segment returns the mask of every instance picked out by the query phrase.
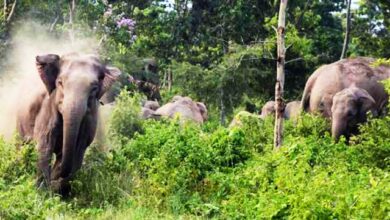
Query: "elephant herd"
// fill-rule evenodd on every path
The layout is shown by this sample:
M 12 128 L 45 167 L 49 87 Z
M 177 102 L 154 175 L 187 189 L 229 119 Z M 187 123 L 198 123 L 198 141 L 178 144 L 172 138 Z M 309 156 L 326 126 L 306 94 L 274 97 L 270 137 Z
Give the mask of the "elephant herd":
M 65 195 L 69 193 L 70 189 L 69 181 L 77 170 L 80 169 L 86 149 L 93 141 L 97 130 L 99 101 L 102 97 L 118 79 L 121 73 L 118 69 L 104 64 L 96 56 L 73 53 L 61 56 L 50 54 L 36 57 L 37 79 L 33 89 L 22 91 L 20 103 L 17 110 L 17 130 L 25 142 L 33 140 L 37 143 L 37 149 L 39 153 L 38 164 L 38 187 L 47 187 L 55 192 Z M 332 135 L 337 139 L 341 135 L 348 136 L 356 131 L 357 124 L 366 121 L 366 114 L 369 110 L 376 116 L 384 112 L 388 97 L 380 81 L 390 77 L 390 68 L 383 66 L 373 66 L 374 59 L 368 58 L 355 58 L 343 60 L 321 67 L 312 74 L 306 84 L 301 101 L 294 101 L 287 104 L 285 110 L 284 118 L 293 118 L 298 116 L 302 110 L 309 112 L 317 112 L 332 120 Z M 170 101 L 161 107 L 157 101 L 144 101 L 140 117 L 145 119 L 167 117 L 174 118 L 177 114 L 182 119 L 202 123 L 209 117 L 205 103 L 197 102 L 188 97 L 176 96 Z M 274 102 L 268 102 L 263 108 L 259 118 L 263 118 L 274 112 Z M 55 154 L 55 162 L 51 164 L 53 154 Z
M 320 67 L 310 76 L 306 83 L 301 101 L 294 101 L 287 104 L 285 108 L 285 118 L 296 117 L 302 111 L 312 113 L 318 113 L 324 117 L 331 119 L 331 129 L 332 137 L 337 140 L 343 135 L 348 139 L 352 134 L 356 134 L 358 128 L 358 124 L 367 121 L 367 112 L 371 112 L 374 117 L 379 116 L 384 114 L 388 100 L 388 95 L 380 81 L 390 78 L 390 67 L 383 65 L 374 65 L 375 59 L 364 57 L 353 58 L 345 59 L 326 65 Z M 269 101 L 264 106 L 262 110 L 261 116 L 264 117 L 274 112 L 274 101 Z

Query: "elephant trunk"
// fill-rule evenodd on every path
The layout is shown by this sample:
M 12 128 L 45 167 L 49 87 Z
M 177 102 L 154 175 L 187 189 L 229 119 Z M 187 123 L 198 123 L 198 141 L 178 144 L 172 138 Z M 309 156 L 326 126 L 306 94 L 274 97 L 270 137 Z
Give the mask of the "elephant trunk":
M 332 132 L 332 137 L 337 141 L 338 141 L 341 135 L 345 135 L 345 134 L 347 127 L 347 122 L 344 120 L 343 119 L 333 118 L 332 121 L 332 129 L 331 134 Z
M 80 97 L 73 96 L 69 97 L 64 100 L 63 119 L 63 144 L 62 153 L 61 168 L 59 177 L 66 178 L 70 177 L 73 171 L 73 166 L 74 162 L 77 157 L 77 147 L 79 136 L 78 138 L 81 123 L 86 113 L 87 109 L 86 100 L 84 100 Z

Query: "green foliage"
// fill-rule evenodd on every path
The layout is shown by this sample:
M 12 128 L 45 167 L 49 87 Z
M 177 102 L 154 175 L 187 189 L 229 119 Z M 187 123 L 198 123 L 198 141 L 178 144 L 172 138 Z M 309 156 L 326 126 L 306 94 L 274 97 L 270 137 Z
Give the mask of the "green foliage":
M 226 114 L 227 118 L 248 104 L 256 104 L 258 108 L 273 96 L 276 60 L 276 33 L 278 1 L 239 0 L 226 2 L 221 0 L 207 1 L 200 0 L 176 1 L 171 7 L 163 5 L 166 1 L 135 0 L 125 1 L 77 1 L 72 26 L 70 20 L 69 1 L 18 0 L 13 17 L 7 23 L 3 8 L 0 12 L 0 70 L 9 69 L 5 62 L 13 47 L 13 31 L 27 20 L 34 20 L 46 27 L 51 36 L 67 38 L 73 28 L 77 39 L 92 36 L 99 40 L 99 53 L 105 61 L 121 69 L 123 78 L 115 86 L 117 91 L 126 86 L 128 91 L 135 90 L 127 82 L 128 75 L 143 75 L 144 58 L 153 57 L 158 61 L 160 73 L 173 70 L 173 87 L 171 91 L 161 90 L 162 98 L 165 102 L 176 94 L 185 95 L 207 103 L 211 119 L 205 125 L 182 124 L 177 121 L 139 121 L 141 97 L 123 90 L 117 100 L 108 123 L 108 135 L 111 141 L 108 151 L 99 151 L 94 145 L 89 148 L 83 165 L 72 181 L 72 196 L 66 199 L 35 188 L 37 154 L 34 146 L 10 143 L 0 139 L 0 219 L 91 218 L 115 219 L 178 218 L 254 219 L 388 219 L 390 211 L 389 197 L 390 137 L 390 115 L 377 119 L 372 119 L 360 128 L 361 134 L 351 138 L 348 146 L 342 141 L 336 144 L 329 136 L 329 121 L 313 115 L 302 115 L 297 121 L 286 121 L 284 145 L 280 150 L 273 150 L 273 117 L 263 120 L 253 117 L 241 118 L 242 126 L 230 128 L 220 127 L 217 114 Z M 286 30 L 286 67 L 285 98 L 290 99 L 299 97 L 307 77 L 319 66 L 339 59 L 344 31 L 345 2 L 340 0 L 289 1 Z M 389 57 L 389 4 L 387 0 L 362 0 L 353 12 L 351 39 L 348 55 L 356 56 Z M 131 30 L 118 26 L 117 21 L 125 18 L 136 20 L 136 24 Z M 10 13 L 13 1 L 7 1 L 6 13 Z M 378 64 L 389 65 L 388 59 L 379 59 Z M 389 80 L 384 84 L 390 90 Z M 37 31 L 34 25 L 30 29 Z M 38 33 L 34 37 L 41 38 Z
M 142 122 L 140 118 L 141 107 L 141 97 L 139 94 L 135 93 L 132 95 L 125 90 L 124 88 L 119 95 L 116 100 L 115 106 L 113 107 L 112 114 L 109 121 L 109 135 L 112 140 L 128 139 L 133 137 L 136 132 L 140 132 L 142 128 Z
M 353 138 L 351 145 L 347 146 L 344 142 L 334 143 L 329 134 L 329 123 L 322 118 L 310 115 L 303 115 L 296 121 L 286 121 L 284 146 L 278 150 L 273 150 L 273 117 L 262 120 L 246 117 L 241 118 L 242 125 L 231 129 L 220 127 L 210 129 L 191 123 L 179 123 L 179 121 L 147 121 L 142 124 L 143 133 L 134 133 L 132 140 L 120 133 L 117 138 L 121 139 L 110 152 L 100 152 L 94 146 L 90 147 L 83 166 L 72 182 L 72 197 L 66 200 L 35 189 L 34 183 L 36 155 L 33 146 L 24 146 L 21 151 L 16 151 L 11 144 L 1 141 L 0 152 L 1 157 L 0 172 L 0 216 L 6 218 L 43 218 L 53 216 L 70 216 L 81 218 L 96 216 L 106 217 L 127 215 L 147 218 L 155 215 L 161 218 L 172 218 L 180 216 L 194 216 L 206 218 L 240 219 L 277 218 L 345 218 L 360 219 L 364 218 L 387 219 L 390 206 L 388 202 L 390 180 L 388 173 L 390 151 L 388 146 L 390 134 L 389 117 L 374 119 L 362 127 L 360 135 Z M 122 110 L 116 113 L 118 118 L 128 114 L 121 105 Z M 149 214 L 145 214 L 145 210 L 152 210 Z M 116 120 L 120 124 L 122 128 L 122 120 Z M 114 210 L 119 211 L 117 215 L 113 214 Z M 126 100 L 134 100 L 125 96 Z

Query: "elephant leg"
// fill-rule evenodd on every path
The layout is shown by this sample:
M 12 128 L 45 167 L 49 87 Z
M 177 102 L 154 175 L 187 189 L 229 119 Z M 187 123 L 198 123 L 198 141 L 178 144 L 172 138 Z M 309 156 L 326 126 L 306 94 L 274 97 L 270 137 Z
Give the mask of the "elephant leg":
M 39 155 L 38 162 L 38 176 L 37 185 L 39 188 L 44 186 L 45 187 L 49 186 L 50 184 L 50 177 L 51 167 L 50 165 L 52 153 L 53 153 L 51 147 L 46 145 L 39 145 L 38 148 Z

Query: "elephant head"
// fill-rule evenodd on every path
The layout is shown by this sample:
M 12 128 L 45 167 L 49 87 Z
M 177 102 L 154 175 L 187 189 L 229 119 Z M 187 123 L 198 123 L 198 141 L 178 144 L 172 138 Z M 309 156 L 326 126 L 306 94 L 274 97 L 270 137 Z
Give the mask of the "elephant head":
M 42 104 L 41 111 L 36 120 L 36 125 L 34 129 L 34 134 L 37 138 L 39 154 L 39 169 L 41 173 L 41 181 L 44 180 L 47 185 L 59 183 L 55 188 L 60 191 L 74 172 L 78 170 L 81 166 L 84 153 L 88 145 L 92 142 L 96 132 L 98 101 L 102 96 L 118 78 L 120 71 L 116 68 L 108 67 L 102 64 L 96 56 L 86 55 L 71 54 L 60 57 L 54 54 L 36 56 L 36 63 L 39 75 L 46 88 L 48 97 Z M 52 173 L 50 167 L 51 155 L 54 151 L 56 155 L 56 159 Z
M 376 113 L 374 108 L 375 104 L 375 101 L 371 95 L 365 90 L 360 88 L 354 87 L 349 87 L 335 94 L 333 98 L 333 104 L 331 109 L 332 115 L 331 114 L 332 124 L 332 137 L 338 140 L 341 135 L 345 135 L 348 139 L 351 134 L 356 132 L 358 127 L 358 123 L 366 122 L 366 113 L 371 110 L 375 116 Z
M 208 119 L 208 111 L 205 104 L 201 102 L 196 102 L 196 104 L 202 116 L 204 122 L 205 121 Z

